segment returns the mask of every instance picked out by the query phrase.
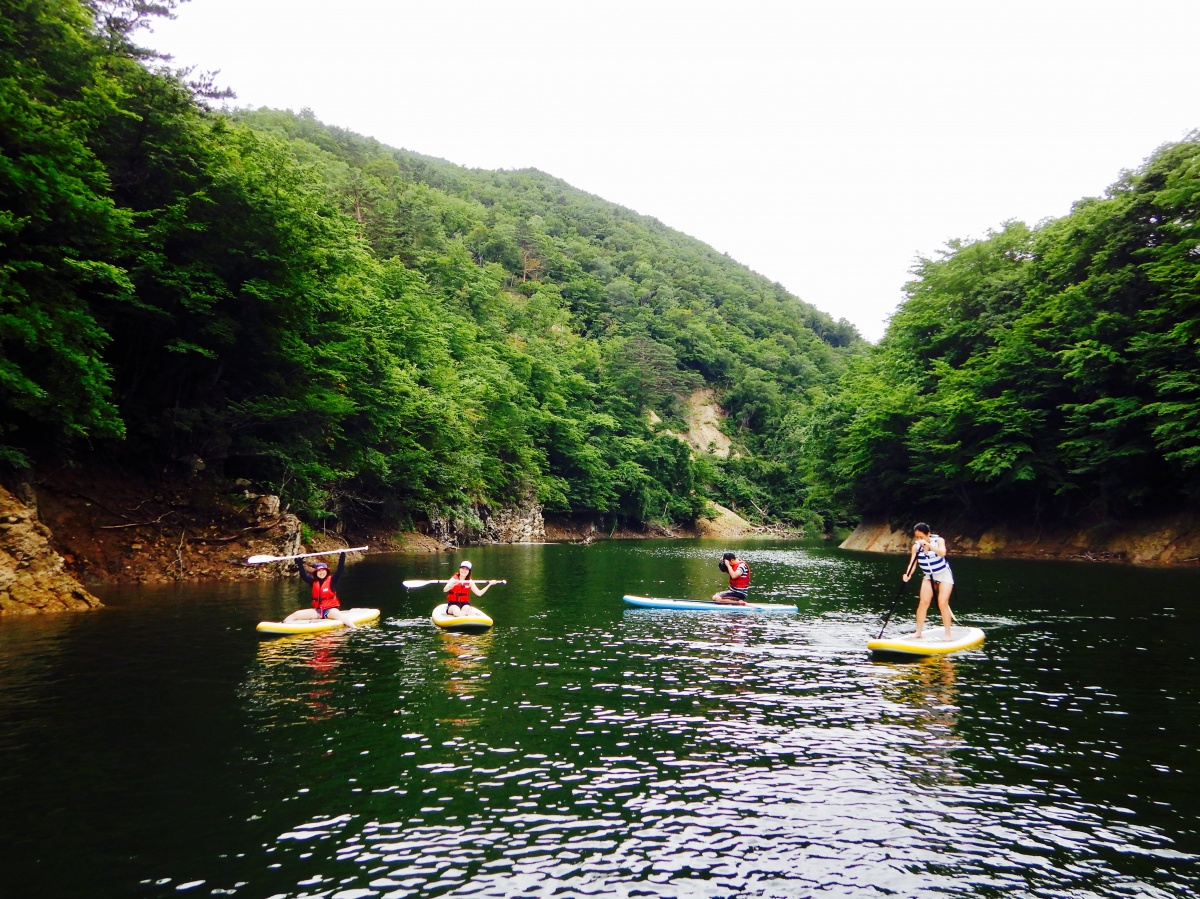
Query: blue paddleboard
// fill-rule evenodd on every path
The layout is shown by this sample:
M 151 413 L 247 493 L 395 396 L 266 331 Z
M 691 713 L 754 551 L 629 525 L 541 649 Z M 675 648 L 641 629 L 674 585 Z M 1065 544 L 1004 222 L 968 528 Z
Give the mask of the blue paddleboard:
M 694 600 L 648 597 L 626 595 L 622 598 L 627 604 L 642 608 L 667 609 L 699 611 L 769 612 L 795 612 L 799 609 L 794 605 L 762 603 L 748 603 L 739 605 L 703 600 Z

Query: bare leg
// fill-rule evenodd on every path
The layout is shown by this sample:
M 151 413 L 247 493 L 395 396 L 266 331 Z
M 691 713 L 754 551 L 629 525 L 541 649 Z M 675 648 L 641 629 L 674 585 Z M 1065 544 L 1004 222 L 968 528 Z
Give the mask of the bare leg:
M 723 593 L 713 594 L 712 601 L 717 603 L 744 606 L 746 605 L 745 601 L 725 596 Z
M 948 641 L 952 638 L 952 634 L 951 630 L 953 621 L 953 616 L 950 607 L 950 598 L 953 588 L 953 584 L 944 582 L 939 584 L 938 594 L 937 595 L 939 608 L 945 631 L 945 637 Z
M 330 609 L 327 613 L 326 618 L 338 621 L 348 628 L 353 629 L 357 627 L 350 618 L 344 615 L 340 610 L 335 608 L 336 609 Z
M 292 613 L 283 620 L 286 622 L 316 619 L 320 617 L 318 612 L 312 609 L 302 609 Z
M 922 635 L 928 609 L 933 597 L 932 581 L 929 579 L 922 579 L 919 594 L 919 601 L 916 613 L 916 627 L 915 638 L 920 639 Z

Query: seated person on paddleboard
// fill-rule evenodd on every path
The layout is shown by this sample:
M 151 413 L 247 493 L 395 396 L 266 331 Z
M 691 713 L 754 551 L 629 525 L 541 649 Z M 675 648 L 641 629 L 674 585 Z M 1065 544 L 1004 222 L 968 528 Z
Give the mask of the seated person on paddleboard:
M 286 617 L 285 622 L 298 620 L 327 619 L 339 621 L 348 628 L 356 628 L 355 624 L 340 612 L 340 605 L 335 588 L 344 568 L 345 554 L 340 553 L 336 571 L 331 574 L 329 567 L 325 562 L 317 562 L 311 575 L 307 572 L 302 559 L 295 560 L 300 577 L 307 584 L 311 586 L 312 608 L 299 610 Z
M 720 603 L 738 605 L 745 605 L 748 594 L 748 588 L 750 584 L 750 570 L 747 563 L 737 558 L 733 552 L 725 552 L 717 566 L 729 575 L 729 589 L 713 595 L 712 601 Z
M 952 572 L 946 559 L 947 547 L 942 537 L 931 533 L 929 524 L 919 523 L 913 527 L 914 542 L 911 549 L 909 565 L 902 579 L 906 584 L 919 564 L 923 574 L 916 616 L 916 640 L 921 638 L 928 609 L 936 588 L 939 609 L 945 630 L 945 640 L 952 640 L 951 630 L 953 618 L 949 603 L 954 584 Z
M 477 596 L 483 596 L 492 585 L 492 582 L 487 582 L 481 590 L 471 577 L 472 565 L 470 561 L 464 560 L 460 565 L 457 573 L 448 580 L 443 591 L 448 594 L 446 608 L 447 615 L 456 616 L 465 616 L 471 614 L 470 598 L 472 592 Z

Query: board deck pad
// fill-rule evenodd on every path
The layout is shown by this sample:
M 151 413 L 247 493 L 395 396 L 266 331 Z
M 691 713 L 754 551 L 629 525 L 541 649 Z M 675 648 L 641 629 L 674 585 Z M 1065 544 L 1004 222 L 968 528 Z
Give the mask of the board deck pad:
M 744 605 L 721 603 L 708 600 L 691 600 L 626 595 L 622 598 L 627 604 L 641 608 L 668 609 L 700 611 L 781 612 L 798 612 L 797 606 L 788 604 L 756 603 L 749 602 Z

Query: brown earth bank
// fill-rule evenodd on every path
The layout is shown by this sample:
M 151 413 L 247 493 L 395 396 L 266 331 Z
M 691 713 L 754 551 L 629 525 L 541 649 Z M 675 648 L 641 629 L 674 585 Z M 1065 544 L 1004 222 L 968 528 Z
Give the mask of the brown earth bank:
M 951 555 L 986 556 L 1111 562 L 1153 565 L 1200 565 L 1200 516 L 1191 512 L 1159 517 L 1044 527 L 1033 524 L 995 524 L 980 526 L 950 519 L 941 523 L 933 518 L 926 520 L 947 542 Z M 911 522 L 899 523 L 878 519 L 862 522 L 840 546 L 846 549 L 881 552 L 907 553 L 911 545 Z
M 648 523 L 641 528 L 606 528 L 603 522 L 582 517 L 565 517 L 547 516 L 545 520 L 545 539 L 550 542 L 590 543 L 598 539 L 693 538 L 708 539 L 739 539 L 758 538 L 787 539 L 801 536 L 798 531 L 778 526 L 761 526 L 748 521 L 726 507 L 710 502 L 711 519 L 702 517 L 693 527 L 669 527 L 655 523 Z

